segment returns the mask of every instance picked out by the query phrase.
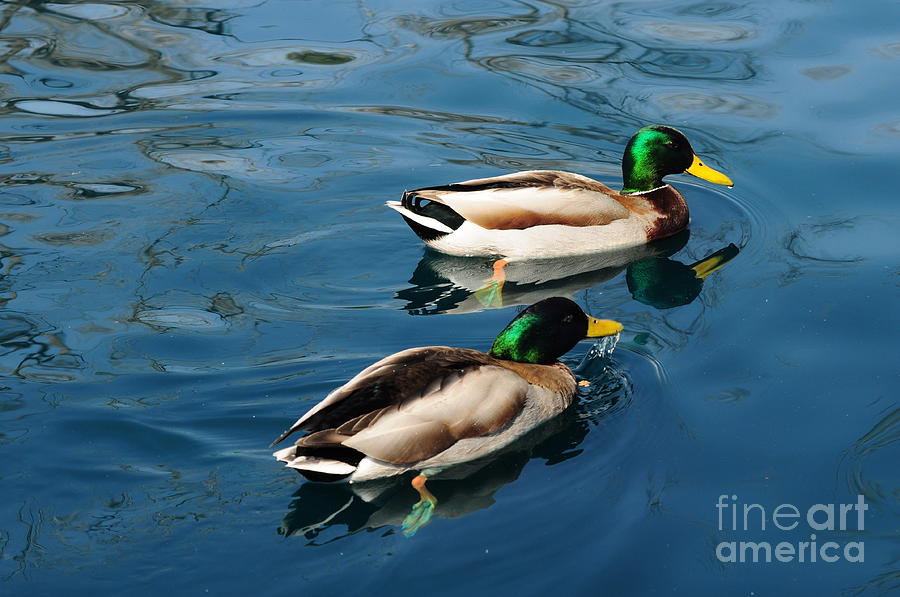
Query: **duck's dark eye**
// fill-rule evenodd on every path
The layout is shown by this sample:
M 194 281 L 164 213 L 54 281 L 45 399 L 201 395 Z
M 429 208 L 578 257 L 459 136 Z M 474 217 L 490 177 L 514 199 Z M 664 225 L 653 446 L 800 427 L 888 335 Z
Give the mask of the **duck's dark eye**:
M 569 315 L 565 316 L 562 321 L 566 324 L 570 323 L 573 321 L 573 317 L 570 313 Z
M 664 144 L 669 148 L 674 149 L 678 149 L 678 143 L 674 141 L 668 141 Z

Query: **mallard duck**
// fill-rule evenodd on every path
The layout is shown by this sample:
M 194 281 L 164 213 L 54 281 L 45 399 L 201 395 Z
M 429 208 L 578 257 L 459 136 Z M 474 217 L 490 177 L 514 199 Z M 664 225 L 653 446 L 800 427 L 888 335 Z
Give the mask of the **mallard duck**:
M 669 126 L 655 125 L 640 129 L 628 142 L 623 157 L 624 188 L 618 192 L 595 180 L 578 174 L 551 170 L 526 171 L 403 192 L 402 201 L 388 201 L 386 205 L 400 213 L 415 233 L 429 246 L 444 253 L 461 256 L 500 256 L 507 260 L 557 257 L 612 250 L 645 244 L 678 233 L 689 224 L 688 208 L 682 194 L 661 179 L 670 174 L 687 173 L 717 184 L 732 186 L 732 181 L 725 175 L 705 165 L 695 153 L 684 134 Z
M 419 474 L 411 481 L 421 498 L 403 529 L 410 535 L 427 522 L 437 501 L 424 486 L 428 477 L 448 468 L 498 452 L 537 426 L 564 411 L 575 400 L 577 384 L 572 371 L 556 360 L 583 339 L 609 336 L 619 333 L 623 326 L 617 322 L 589 317 L 571 299 L 555 297 L 540 301 L 522 311 L 498 334 L 489 352 L 443 346 L 433 346 L 407 349 L 378 361 L 329 394 L 284 432 L 272 445 L 301 430 L 309 432 L 291 446 L 275 452 L 273 456 L 311 480 L 363 482 L 414 471 Z

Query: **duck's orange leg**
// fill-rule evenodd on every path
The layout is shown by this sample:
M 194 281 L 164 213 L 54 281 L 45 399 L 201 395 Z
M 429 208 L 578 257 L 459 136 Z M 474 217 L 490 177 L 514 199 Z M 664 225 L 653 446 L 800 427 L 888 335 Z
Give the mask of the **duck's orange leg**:
M 420 499 L 413 507 L 410 513 L 405 518 L 401 526 L 403 534 L 407 537 L 411 537 L 421 528 L 429 523 L 437 503 L 437 498 L 424 486 L 428 478 L 420 474 L 415 477 L 411 483 L 412 487 L 419 493 Z

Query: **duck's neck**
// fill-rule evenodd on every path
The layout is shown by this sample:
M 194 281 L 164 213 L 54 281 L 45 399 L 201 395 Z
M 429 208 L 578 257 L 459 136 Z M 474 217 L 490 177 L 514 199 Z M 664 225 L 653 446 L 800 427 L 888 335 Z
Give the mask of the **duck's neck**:
M 671 236 L 683 230 L 689 223 L 690 219 L 688 206 L 682 195 L 673 187 L 665 184 L 662 188 L 639 195 L 642 200 L 647 202 L 652 208 L 652 212 L 655 216 L 650 227 L 647 231 L 648 240 L 652 241 Z
M 662 178 L 654 164 L 645 159 L 636 158 L 633 151 L 626 151 L 623 157 L 622 169 L 623 171 L 624 185 L 621 193 L 626 194 L 645 192 L 663 186 Z
M 635 193 L 648 191 L 663 186 L 662 178 L 665 174 L 660 171 L 658 160 L 653 158 L 650 144 L 648 140 L 648 135 L 635 135 L 629 142 L 624 151 L 622 161 L 622 168 L 624 183 L 622 193 Z
M 493 357 L 504 360 L 534 364 L 548 361 L 540 347 L 530 342 L 525 341 L 523 337 L 530 336 L 531 327 L 534 323 L 533 317 L 526 314 L 510 323 L 496 338 L 489 353 Z M 555 359 L 549 359 L 550 363 Z

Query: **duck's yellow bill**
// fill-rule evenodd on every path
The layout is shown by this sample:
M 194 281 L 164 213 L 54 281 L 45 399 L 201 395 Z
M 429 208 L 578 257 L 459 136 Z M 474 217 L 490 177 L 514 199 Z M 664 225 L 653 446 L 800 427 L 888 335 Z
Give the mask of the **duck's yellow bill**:
M 733 186 L 733 182 L 728 176 L 705 165 L 695 153 L 691 166 L 684 172 L 716 184 L 725 185 L 730 187 Z
M 611 320 L 604 320 L 591 317 L 588 317 L 589 323 L 586 337 L 591 338 L 611 336 L 621 332 L 624 329 L 621 323 Z

